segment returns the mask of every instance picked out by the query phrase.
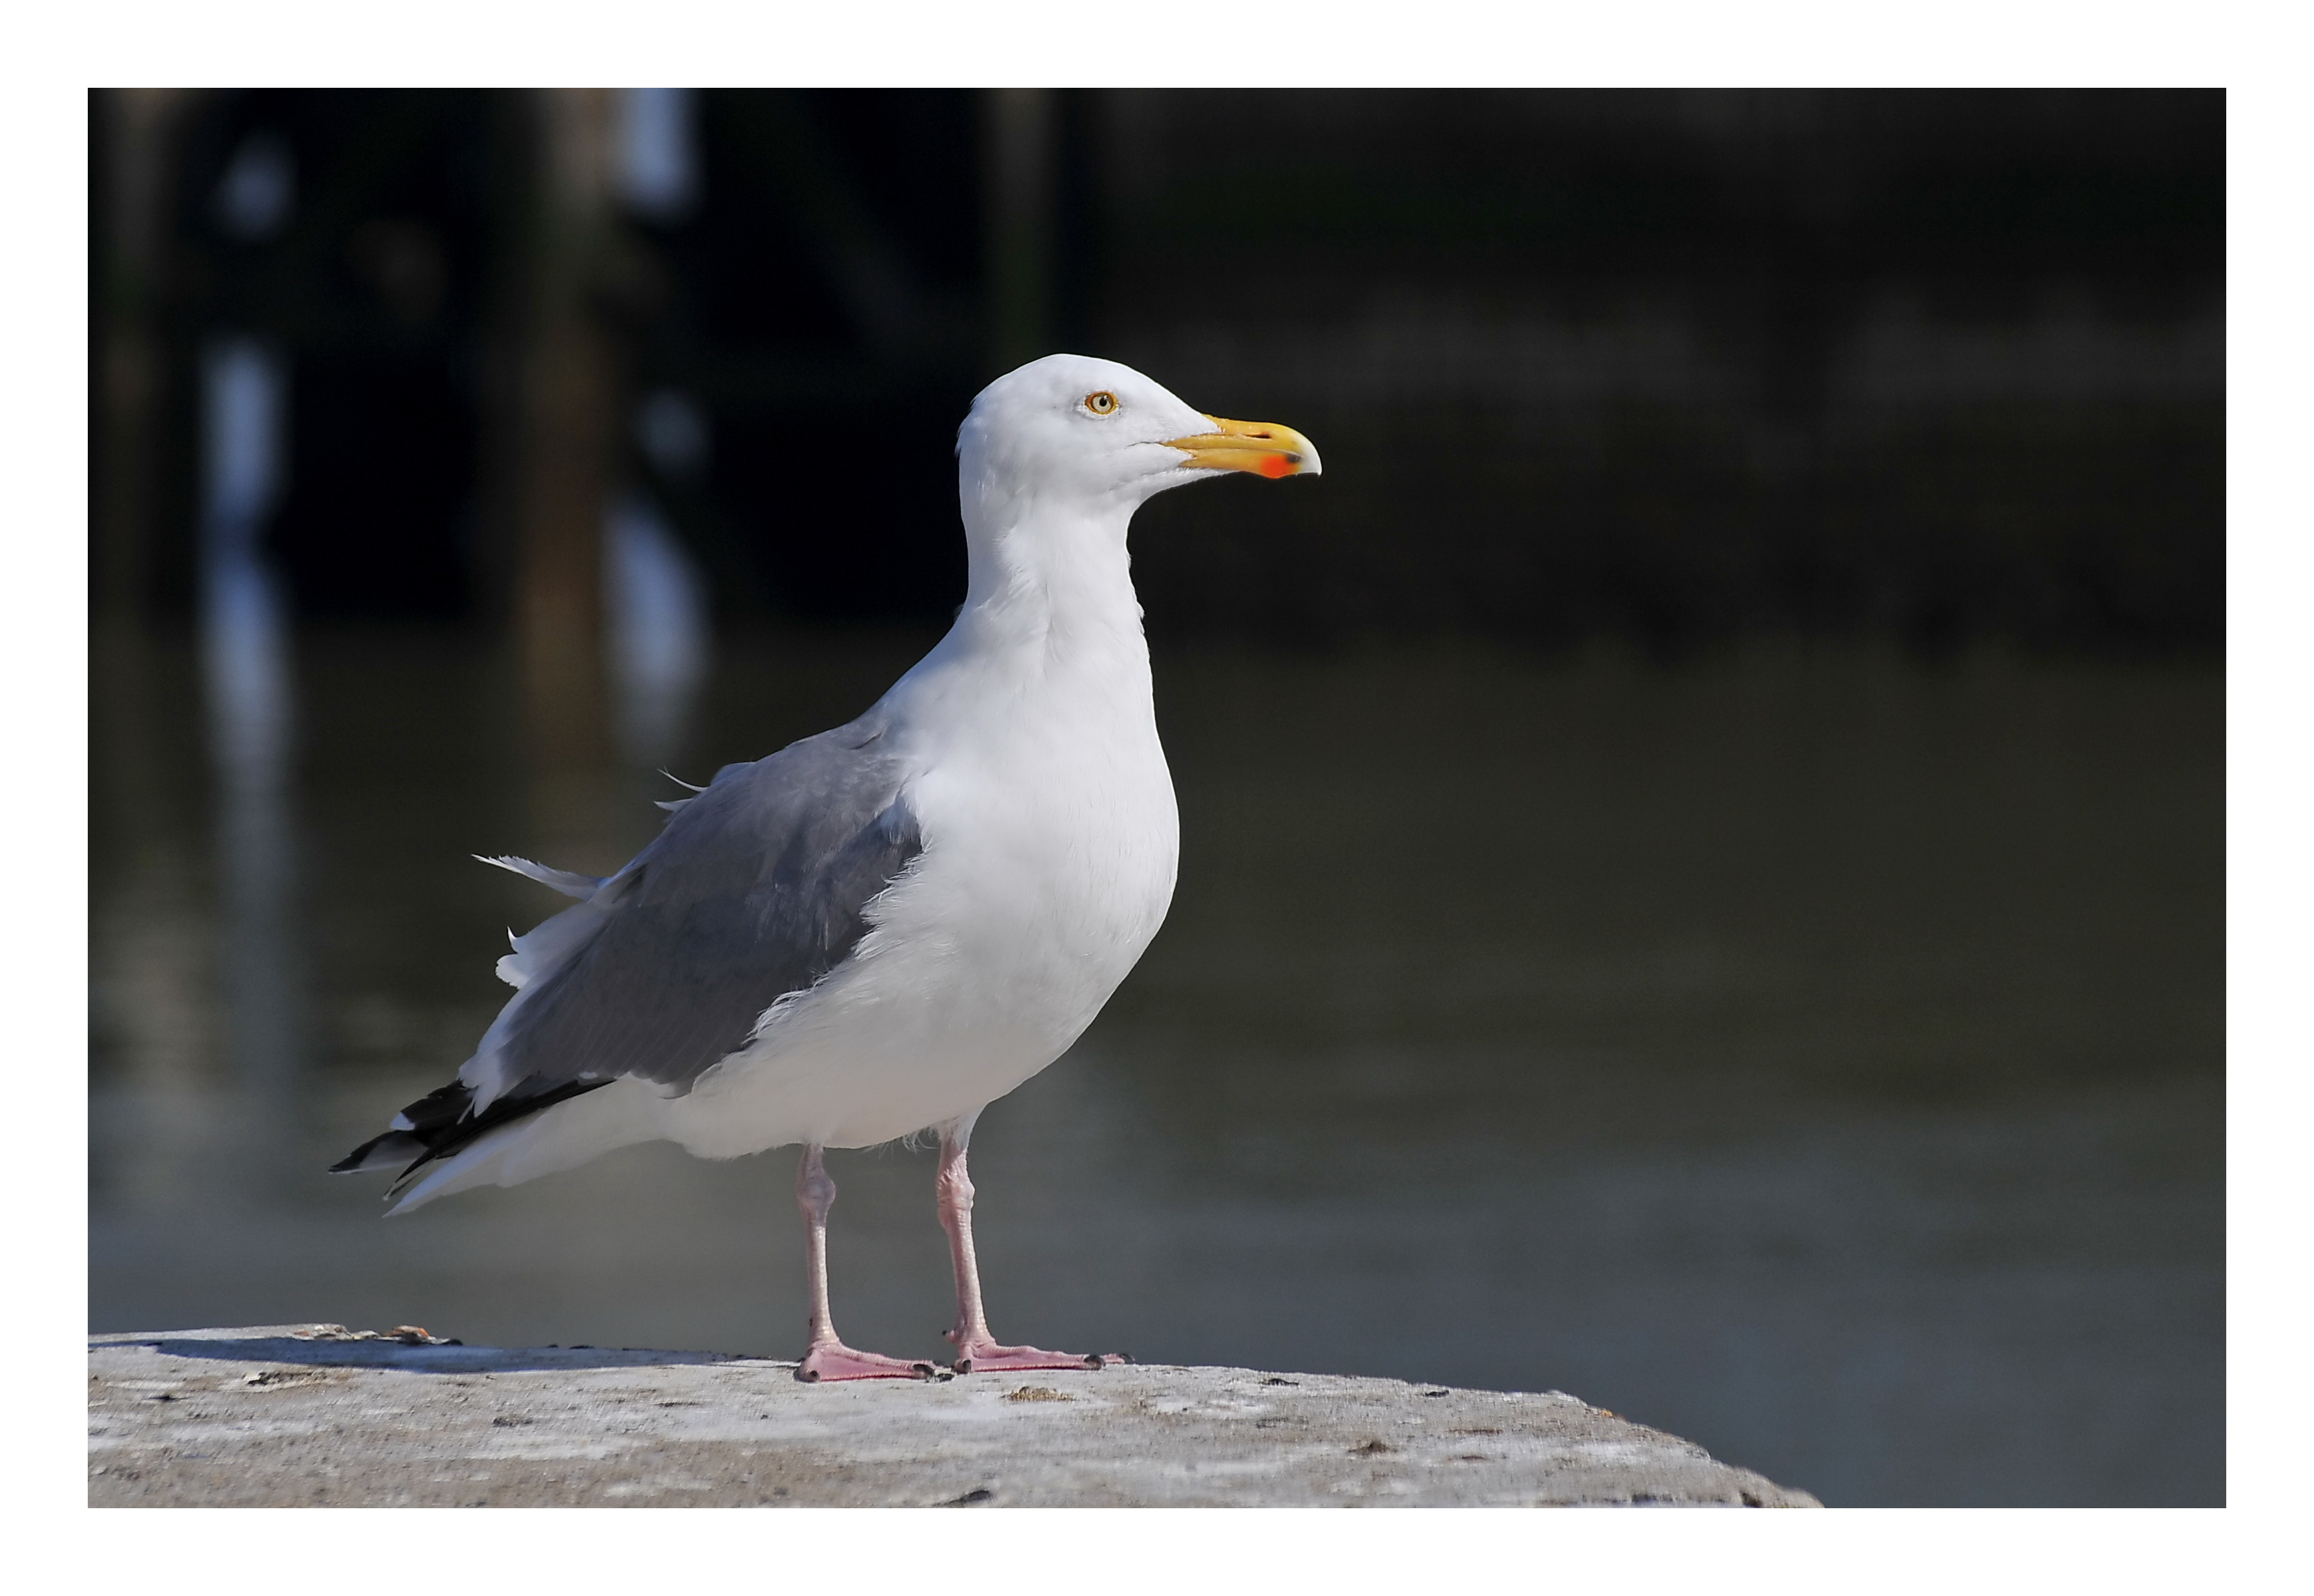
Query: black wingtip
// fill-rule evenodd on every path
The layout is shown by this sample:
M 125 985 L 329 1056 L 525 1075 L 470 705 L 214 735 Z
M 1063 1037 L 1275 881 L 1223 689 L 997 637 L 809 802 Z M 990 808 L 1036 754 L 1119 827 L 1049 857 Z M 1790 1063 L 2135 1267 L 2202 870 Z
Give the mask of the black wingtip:
M 331 1168 L 331 1174 L 400 1168 L 387 1195 L 399 1193 L 423 1165 L 452 1155 L 492 1129 L 610 1083 L 610 1079 L 581 1079 L 541 1090 L 526 1090 L 527 1080 L 498 1099 L 480 1115 L 470 1113 L 473 1090 L 462 1082 L 452 1083 L 406 1107 L 399 1117 L 406 1128 L 393 1129 L 364 1143 Z
M 390 1130 L 364 1143 L 330 1168 L 330 1173 L 352 1173 L 394 1168 L 416 1154 L 423 1154 L 426 1143 L 405 1131 Z

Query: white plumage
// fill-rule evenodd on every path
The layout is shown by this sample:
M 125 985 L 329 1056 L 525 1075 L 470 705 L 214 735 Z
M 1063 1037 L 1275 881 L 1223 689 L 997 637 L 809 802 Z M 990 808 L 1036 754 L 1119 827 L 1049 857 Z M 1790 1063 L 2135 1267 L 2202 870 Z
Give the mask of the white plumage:
M 1051 1063 L 1082 1034 L 1141 956 L 1163 921 L 1174 886 L 1179 831 L 1126 539 L 1133 511 L 1154 492 L 1221 471 L 1314 474 L 1316 453 L 1291 429 L 1206 417 L 1127 366 L 1056 355 L 1016 370 L 981 392 L 958 438 L 960 508 L 969 551 L 968 594 L 949 634 L 860 720 L 751 766 L 732 767 L 674 816 L 661 841 L 605 881 L 500 860 L 583 901 L 519 939 L 499 971 L 518 990 L 451 1089 L 419 1105 L 348 1166 L 371 1168 L 420 1146 L 435 1165 L 404 1195 L 397 1213 L 468 1186 L 525 1181 L 632 1142 L 663 1138 L 718 1159 L 803 1143 L 807 1189 L 823 1184 L 815 1237 L 832 1195 L 817 1150 L 878 1144 L 932 1125 L 943 1130 L 942 1219 L 960 1186 L 959 1331 L 977 1315 L 963 1151 L 977 1111 Z M 704 994 L 680 1012 L 736 1003 L 742 1033 L 699 1052 L 658 1057 L 649 1038 L 595 1047 L 680 981 Z M 843 1349 L 825 1325 L 822 1279 L 813 1345 L 826 1379 L 917 1370 Z M 556 1036 L 587 1039 L 587 1068 L 567 1067 Z M 738 875 L 755 881 L 743 903 L 722 885 Z

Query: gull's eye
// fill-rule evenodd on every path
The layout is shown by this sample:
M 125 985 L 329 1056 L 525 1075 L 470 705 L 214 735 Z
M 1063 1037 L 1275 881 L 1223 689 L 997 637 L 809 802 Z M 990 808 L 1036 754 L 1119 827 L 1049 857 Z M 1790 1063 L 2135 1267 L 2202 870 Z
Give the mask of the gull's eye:
M 1099 416 L 1105 416 L 1114 413 L 1118 408 L 1118 401 L 1114 394 L 1107 391 L 1100 391 L 1089 394 L 1083 401 L 1086 408 L 1092 413 Z

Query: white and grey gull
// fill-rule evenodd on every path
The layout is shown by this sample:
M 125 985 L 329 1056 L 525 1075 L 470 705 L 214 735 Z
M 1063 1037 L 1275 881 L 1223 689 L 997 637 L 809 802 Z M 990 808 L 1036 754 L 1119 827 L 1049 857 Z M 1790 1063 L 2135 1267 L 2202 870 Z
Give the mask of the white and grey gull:
M 525 1182 L 629 1144 L 666 1138 L 700 1156 L 725 1159 L 799 1143 L 811 1318 L 800 1379 L 924 1378 L 932 1364 L 850 1349 L 835 1336 L 829 1309 L 826 1230 L 835 1194 L 822 1150 L 870 1146 L 929 1129 L 941 1140 L 934 1195 L 955 1266 L 957 1371 L 1099 1368 L 1100 1357 L 998 1344 L 989 1331 L 975 1261 L 967 1150 L 977 1115 L 1063 1054 L 1096 1017 L 1159 930 L 1175 887 L 1179 828 L 1126 542 L 1133 512 L 1158 491 L 1221 473 L 1317 475 L 1318 453 L 1291 428 L 1207 417 L 1126 366 L 1055 354 L 1002 376 L 979 393 L 958 433 L 959 500 L 970 564 L 967 598 L 945 638 L 861 718 L 754 762 L 728 766 L 673 811 L 658 836 L 616 873 L 598 879 L 509 858 L 493 860 L 579 901 L 514 940 L 498 972 L 516 991 L 451 1083 L 410 1106 L 337 1170 L 399 1168 L 397 1214 L 462 1188 Z

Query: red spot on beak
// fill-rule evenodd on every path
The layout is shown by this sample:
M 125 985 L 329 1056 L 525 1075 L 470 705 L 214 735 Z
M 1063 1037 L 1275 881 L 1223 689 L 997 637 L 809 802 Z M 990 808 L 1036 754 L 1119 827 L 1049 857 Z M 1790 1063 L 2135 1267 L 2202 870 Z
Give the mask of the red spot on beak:
M 1265 458 L 1260 466 L 1260 473 L 1275 481 L 1292 472 L 1294 463 L 1294 456 L 1276 455 Z

